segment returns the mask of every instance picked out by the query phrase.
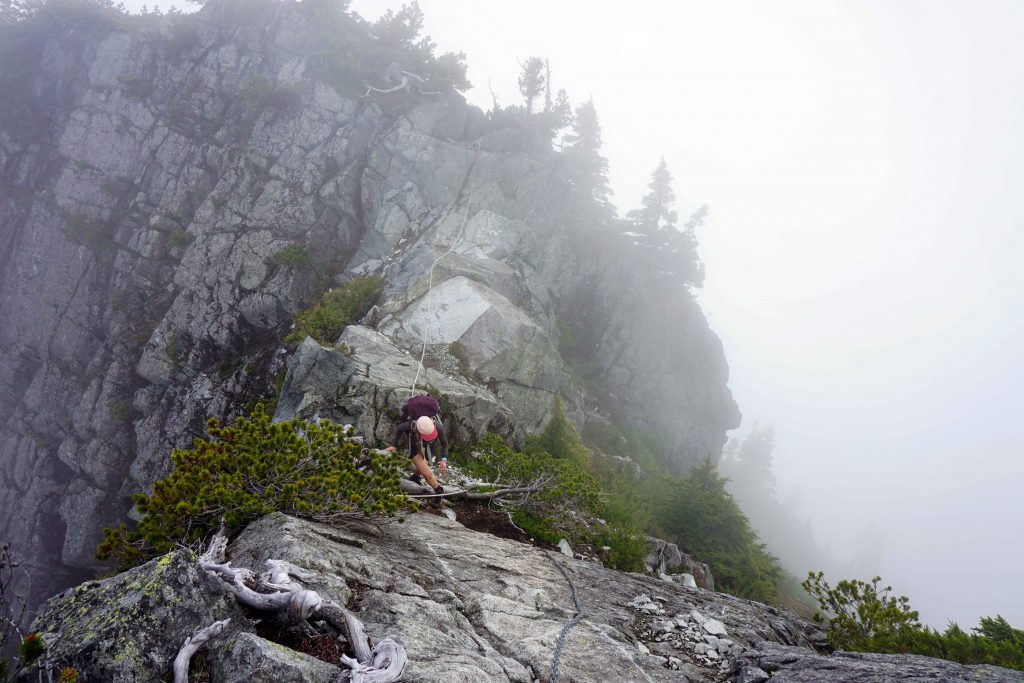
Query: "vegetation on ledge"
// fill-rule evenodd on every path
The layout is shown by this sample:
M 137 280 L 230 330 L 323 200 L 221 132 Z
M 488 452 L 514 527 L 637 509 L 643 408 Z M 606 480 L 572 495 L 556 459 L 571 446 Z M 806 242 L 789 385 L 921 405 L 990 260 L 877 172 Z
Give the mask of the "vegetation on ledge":
M 142 518 L 134 530 L 125 525 L 104 529 L 104 540 L 96 551 L 99 559 L 115 558 L 120 568 L 129 568 L 181 545 L 194 545 L 206 539 L 223 521 L 233 529 L 275 511 L 319 521 L 334 521 L 354 515 L 392 514 L 412 504 L 398 486 L 405 457 L 385 452 L 363 450 L 346 429 L 327 420 L 312 424 L 298 419 L 273 424 L 261 403 L 249 417 L 240 417 L 234 425 L 223 427 L 213 418 L 208 423 L 209 440 L 197 439 L 192 450 L 175 449 L 171 455 L 174 471 L 154 484 L 151 494 L 135 494 L 134 503 Z
M 869 582 L 857 580 L 840 580 L 834 588 L 825 580 L 822 572 L 810 572 L 802 587 L 816 599 L 823 614 L 816 615 L 816 620 L 828 622 L 829 643 L 837 649 L 894 654 L 918 654 L 972 665 L 987 664 L 1024 671 L 1024 630 L 1014 628 L 1001 616 L 981 618 L 979 626 L 968 633 L 952 622 L 943 633 L 921 625 L 917 610 L 912 610 L 907 596 L 893 596 L 891 586 L 880 587 L 881 578 L 876 576 Z

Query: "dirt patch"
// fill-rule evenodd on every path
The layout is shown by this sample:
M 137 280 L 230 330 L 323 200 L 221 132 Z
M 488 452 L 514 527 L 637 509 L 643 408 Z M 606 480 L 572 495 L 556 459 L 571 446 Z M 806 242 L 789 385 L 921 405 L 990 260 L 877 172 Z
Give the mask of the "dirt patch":
M 341 655 L 353 655 L 345 649 L 345 642 L 334 635 L 318 631 L 308 625 L 303 625 L 290 629 L 282 629 L 273 624 L 262 623 L 257 625 L 256 630 L 257 635 L 268 640 L 336 666 L 341 666 Z
M 457 521 L 472 530 L 487 533 L 503 538 L 540 547 L 551 547 L 544 543 L 537 541 L 511 523 L 507 514 L 487 506 L 472 502 L 455 500 L 450 503 L 451 509 L 456 513 Z M 440 510 L 428 510 L 435 514 L 441 514 Z

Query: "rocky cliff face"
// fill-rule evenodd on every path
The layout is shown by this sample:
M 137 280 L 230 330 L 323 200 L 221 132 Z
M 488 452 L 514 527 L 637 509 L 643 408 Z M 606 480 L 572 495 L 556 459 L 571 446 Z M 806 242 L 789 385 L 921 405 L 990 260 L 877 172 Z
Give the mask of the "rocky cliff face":
M 274 514 L 251 525 L 228 548 L 232 565 L 262 572 L 268 559 L 283 560 L 304 587 L 355 612 L 375 642 L 389 636 L 403 645 L 410 659 L 401 680 L 410 683 L 530 683 L 552 680 L 558 640 L 579 607 L 583 616 L 567 632 L 558 657 L 557 682 L 594 683 L 606 681 L 763 683 L 768 680 L 797 683 L 924 681 L 1012 683 L 1024 680 L 1022 673 L 993 667 L 965 666 L 924 657 L 815 652 L 809 646 L 825 637 L 816 627 L 774 607 L 636 574 L 626 574 L 556 553 L 546 557 L 540 548 L 476 532 L 442 516 L 421 513 L 380 526 L 330 527 Z M 341 681 L 340 643 L 325 625 L 300 627 L 298 636 L 286 636 L 291 644 L 320 652 L 322 660 L 266 640 L 275 632 L 271 615 L 241 611 L 223 580 L 199 568 L 195 556 L 181 550 L 111 579 L 87 583 L 49 601 L 35 625 L 51 643 L 51 664 L 76 666 L 87 680 L 120 682 L 164 680 L 179 648 L 196 629 L 230 617 L 229 631 L 205 646 L 205 665 L 194 664 L 193 672 L 206 671 L 211 682 Z
M 428 365 L 419 381 L 445 393 L 462 439 L 494 430 L 515 440 L 543 425 L 555 392 L 562 392 L 574 420 L 600 419 L 594 407 L 612 409 L 623 422 L 673 435 L 673 461 L 679 468 L 722 447 L 725 430 L 739 424 L 719 343 L 686 290 L 666 291 L 647 279 L 622 238 L 571 229 L 565 200 L 567 184 L 560 154 L 525 146 L 520 132 L 499 128 L 455 94 L 376 99 L 355 97 L 329 84 L 311 51 L 315 3 L 257 2 L 237 6 L 213 2 L 197 15 L 121 25 L 107 22 L 56 28 L 33 44 L 19 68 L 27 69 L 18 106 L 4 108 L 0 128 L 0 531 L 53 580 L 40 591 L 70 582 L 76 569 L 90 568 L 100 529 L 124 520 L 131 496 L 167 472 L 169 451 L 202 433 L 207 417 L 230 417 L 258 398 L 272 395 L 292 356 L 279 343 L 296 311 L 311 304 L 326 286 L 356 275 L 381 274 L 387 283 L 373 318 L 345 330 L 336 349 L 305 342 L 295 356 L 281 396 L 283 413 L 336 416 L 384 439 L 390 414 L 408 394 L 425 339 Z M 560 334 L 570 326 L 578 331 L 601 391 L 583 392 L 559 353 Z

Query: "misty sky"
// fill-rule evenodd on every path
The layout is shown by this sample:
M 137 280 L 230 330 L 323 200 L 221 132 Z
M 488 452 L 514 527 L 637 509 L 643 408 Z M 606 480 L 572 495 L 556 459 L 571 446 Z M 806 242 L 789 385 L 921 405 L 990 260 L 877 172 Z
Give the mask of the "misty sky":
M 743 433 L 757 422 L 776 428 L 775 468 L 783 498 L 797 490 L 818 541 L 866 579 L 877 572 L 910 598 L 925 622 L 942 629 L 949 619 L 973 627 L 980 616 L 998 613 L 1024 628 L 1024 455 L 1021 443 L 1024 400 L 1024 130 L 1024 6 L 1018 0 L 937 1 L 632 2 L 628 3 L 420 0 L 428 32 L 443 50 L 467 52 L 472 102 L 489 109 L 492 88 L 503 106 L 517 101 L 518 61 L 534 55 L 550 58 L 555 88 L 565 87 L 576 104 L 592 96 L 601 121 L 616 203 L 621 213 L 635 207 L 662 153 L 670 166 L 682 218 L 702 203 L 711 205 L 710 220 L 698 235 L 708 278 L 699 298 L 724 344 L 731 371 L 730 386 L 744 415 Z M 352 9 L 372 19 L 399 1 L 356 0 Z

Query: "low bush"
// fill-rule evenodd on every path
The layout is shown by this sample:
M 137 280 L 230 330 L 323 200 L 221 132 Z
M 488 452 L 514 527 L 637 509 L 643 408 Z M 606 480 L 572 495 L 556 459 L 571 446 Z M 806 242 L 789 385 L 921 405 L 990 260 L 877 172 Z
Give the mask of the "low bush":
M 834 588 L 825 580 L 822 572 L 810 572 L 802 586 L 817 602 L 823 613 L 815 615 L 816 620 L 828 623 L 829 643 L 837 649 L 897 654 L 916 654 L 940 658 L 965 664 L 987 664 L 1020 670 L 1024 670 L 1024 631 L 1014 628 L 1001 616 L 982 618 L 974 633 L 968 633 L 952 622 L 943 633 L 921 625 L 917 610 L 911 610 L 907 596 L 893 596 L 891 586 L 880 587 L 881 578 L 876 576 L 869 582 L 857 580 L 840 580 Z
M 293 244 L 273 254 L 273 258 L 277 263 L 295 268 L 301 267 L 307 265 L 311 262 L 311 256 L 308 247 L 303 244 Z
M 104 540 L 96 551 L 99 559 L 115 558 L 121 568 L 131 567 L 180 545 L 196 545 L 217 529 L 222 518 L 229 527 L 240 527 L 261 516 L 277 511 L 320 521 L 335 521 L 351 515 L 393 514 L 411 503 L 398 486 L 405 459 L 399 455 L 372 451 L 364 454 L 360 445 L 348 439 L 350 432 L 327 420 L 312 424 L 298 419 L 273 424 L 262 404 L 258 404 L 249 417 L 240 417 L 234 425 L 223 427 L 215 418 L 208 421 L 209 440 L 197 439 L 192 450 L 175 449 L 171 455 L 174 471 L 154 484 L 151 495 L 137 494 L 133 499 L 141 518 L 136 529 L 121 527 L 104 529 Z
M 294 328 L 284 339 L 286 344 L 298 344 L 307 336 L 312 336 L 319 344 L 333 344 L 344 327 L 360 319 L 372 306 L 383 285 L 383 278 L 376 276 L 351 279 L 340 286 L 325 293 L 319 302 L 307 309 L 296 314 Z

